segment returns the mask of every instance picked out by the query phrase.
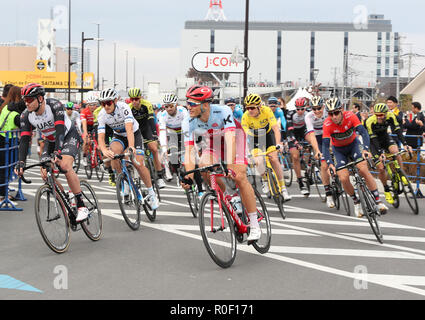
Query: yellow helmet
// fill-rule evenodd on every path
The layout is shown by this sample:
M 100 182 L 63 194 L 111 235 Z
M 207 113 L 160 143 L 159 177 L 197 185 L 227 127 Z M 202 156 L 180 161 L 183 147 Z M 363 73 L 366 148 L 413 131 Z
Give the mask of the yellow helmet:
M 384 103 L 379 103 L 374 106 L 374 112 L 377 113 L 387 113 L 389 110 L 388 106 Z
M 141 90 L 138 88 L 133 88 L 129 90 L 128 94 L 130 98 L 136 98 L 141 97 Z
M 250 94 L 245 98 L 244 102 L 245 106 L 250 105 L 255 105 L 260 106 L 262 105 L 262 101 L 261 97 L 257 94 Z

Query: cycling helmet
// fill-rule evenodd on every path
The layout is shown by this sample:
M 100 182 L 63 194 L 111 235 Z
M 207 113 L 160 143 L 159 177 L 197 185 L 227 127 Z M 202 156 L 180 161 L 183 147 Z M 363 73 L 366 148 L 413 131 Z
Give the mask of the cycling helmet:
M 65 106 L 66 109 L 71 109 L 71 111 L 74 107 L 74 103 L 72 102 L 67 102 Z
M 141 90 L 138 88 L 131 88 L 128 93 L 129 97 L 132 98 L 136 98 L 141 97 L 142 93 L 141 95 Z
M 300 108 L 301 107 L 305 108 L 307 107 L 309 103 L 308 99 L 304 97 L 302 97 L 298 98 L 295 102 L 295 104 L 296 108 Z
M 246 106 L 249 105 L 254 105 L 261 106 L 262 102 L 262 101 L 261 97 L 257 94 L 250 94 L 245 98 L 244 103 Z
M 275 97 L 270 97 L 268 100 L 268 104 L 271 105 L 280 105 L 280 104 L 279 100 Z
M 86 104 L 97 104 L 98 102 L 98 98 L 93 94 L 89 96 L 86 101 Z
M 177 104 L 178 99 L 176 95 L 173 93 L 169 93 L 165 95 L 163 100 L 163 104 Z
M 388 106 L 384 103 L 379 103 L 374 106 L 374 112 L 377 113 L 387 113 L 389 110 Z
M 228 103 L 236 104 L 236 102 L 235 98 L 231 97 L 230 98 L 226 98 L 224 101 L 225 105 L 230 104 Z
M 310 101 L 310 107 L 322 107 L 324 103 L 324 101 L 322 97 L 318 96 L 313 96 Z
M 331 112 L 342 109 L 343 106 L 339 98 L 335 97 L 327 100 L 325 104 L 326 104 L 326 108 L 327 112 Z
M 112 88 L 110 88 L 102 91 L 99 98 L 99 101 L 103 101 L 114 100 L 118 98 L 119 96 L 116 90 Z
M 194 85 L 188 89 L 186 96 L 186 98 L 195 100 L 203 102 L 208 102 L 212 101 L 213 96 L 213 92 L 212 89 L 206 86 L 196 85 Z
M 44 87 L 39 84 L 33 83 L 27 85 L 21 89 L 21 96 L 24 98 L 28 97 L 32 97 L 45 96 L 45 91 Z

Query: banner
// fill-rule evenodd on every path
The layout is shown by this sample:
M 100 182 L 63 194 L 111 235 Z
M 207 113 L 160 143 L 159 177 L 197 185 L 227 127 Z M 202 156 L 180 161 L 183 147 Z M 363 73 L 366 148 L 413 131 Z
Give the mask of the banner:
M 0 71 L 0 88 L 7 84 L 12 84 L 21 87 L 31 83 L 36 83 L 40 84 L 50 91 L 57 89 L 68 89 L 68 72 L 38 72 L 16 71 Z M 84 91 L 89 90 L 93 90 L 94 86 L 94 73 L 84 73 L 84 82 L 83 87 Z M 77 82 L 77 76 L 75 72 L 71 72 L 71 89 L 77 90 L 81 90 L 81 83 L 79 77 Z

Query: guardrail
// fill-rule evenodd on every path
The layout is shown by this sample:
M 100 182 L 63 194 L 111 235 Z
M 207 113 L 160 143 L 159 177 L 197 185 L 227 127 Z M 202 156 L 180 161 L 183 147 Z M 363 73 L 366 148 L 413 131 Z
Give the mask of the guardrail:
M 0 184 L 0 187 L 5 187 L 5 198 L 0 204 L 0 211 L 22 211 L 22 208 L 17 208 L 9 199 L 9 192 L 14 190 L 9 188 L 10 183 L 14 181 L 18 178 L 14 172 L 14 168 L 18 161 L 19 142 L 20 132 L 18 129 L 13 131 L 6 131 L 0 132 L 5 134 L 4 139 L 4 147 L 0 149 L 0 153 L 4 153 L 4 165 L 0 166 L 0 170 L 4 170 L 4 183 Z M 23 195 L 22 190 L 21 180 L 19 178 L 18 190 L 15 199 L 21 201 L 26 201 Z

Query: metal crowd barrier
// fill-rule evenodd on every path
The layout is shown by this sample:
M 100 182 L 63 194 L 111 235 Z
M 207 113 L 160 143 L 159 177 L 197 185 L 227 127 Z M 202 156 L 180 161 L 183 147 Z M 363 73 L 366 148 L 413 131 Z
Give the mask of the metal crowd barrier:
M 18 178 L 14 172 L 14 168 L 18 161 L 19 142 L 20 132 L 18 129 L 13 131 L 2 132 L 0 133 L 5 133 L 4 142 L 4 147 L 0 148 L 0 153 L 4 153 L 4 165 L 0 166 L 0 171 L 4 171 L 4 183 L 0 184 L 0 187 L 5 187 L 5 198 L 0 204 L 0 211 L 23 211 L 23 208 L 17 208 L 9 199 L 9 195 L 10 191 L 16 191 L 9 188 L 10 183 L 14 181 Z M 19 178 L 18 190 L 15 199 L 21 201 L 26 201 L 26 200 L 22 192 L 21 180 Z

